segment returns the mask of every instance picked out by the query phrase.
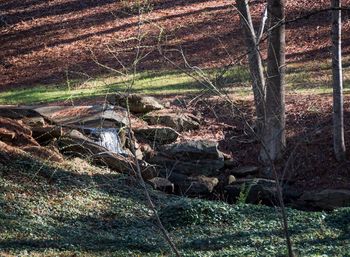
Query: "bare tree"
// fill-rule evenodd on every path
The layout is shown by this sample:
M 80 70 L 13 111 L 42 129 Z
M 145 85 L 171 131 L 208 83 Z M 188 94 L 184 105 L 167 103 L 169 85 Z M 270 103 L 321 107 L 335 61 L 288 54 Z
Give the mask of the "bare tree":
M 268 50 L 267 69 L 266 102 L 266 120 L 262 139 L 264 146 L 261 151 L 260 157 L 262 161 L 268 164 L 272 161 L 279 159 L 286 144 L 285 133 L 285 92 L 284 88 L 285 80 L 285 0 L 268 0 L 267 2 L 269 25 Z
M 344 160 L 346 155 L 346 151 L 344 139 L 344 130 L 343 97 L 343 88 L 342 65 L 341 40 L 341 0 L 332 0 L 332 62 L 333 84 L 333 143 L 335 155 L 337 160 L 340 161 Z
M 259 43 L 263 30 L 265 21 L 264 16 L 262 21 L 260 30 L 257 37 L 255 32 L 251 16 L 249 7 L 248 0 L 236 0 L 236 6 L 240 14 L 240 18 L 242 26 L 244 30 L 245 37 L 248 54 L 248 59 L 254 97 L 256 111 L 257 121 L 257 131 L 259 135 L 263 128 L 265 121 L 265 81 L 262 62 L 259 49 Z

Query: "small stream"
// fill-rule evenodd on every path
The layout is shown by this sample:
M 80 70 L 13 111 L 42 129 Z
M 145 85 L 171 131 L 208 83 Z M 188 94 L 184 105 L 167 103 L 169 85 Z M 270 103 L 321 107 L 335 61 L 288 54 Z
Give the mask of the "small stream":
M 119 133 L 119 129 L 115 128 L 88 128 L 88 129 L 90 133 L 96 140 L 95 142 L 100 145 L 104 147 L 112 152 L 120 154 L 125 155 L 127 154 L 125 150 L 123 148 L 120 140 Z

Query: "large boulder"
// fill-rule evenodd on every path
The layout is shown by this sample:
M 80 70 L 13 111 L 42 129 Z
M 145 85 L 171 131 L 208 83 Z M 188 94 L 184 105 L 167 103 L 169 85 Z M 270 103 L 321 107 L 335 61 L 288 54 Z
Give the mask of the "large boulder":
M 161 111 L 156 111 L 146 114 L 143 119 L 151 125 L 161 125 L 173 128 L 174 129 L 179 132 L 198 129 L 200 125 L 200 123 L 199 119 L 195 116 L 189 113 L 177 112 L 166 110 L 159 110 Z
M 17 120 L 26 118 L 27 119 L 33 119 L 31 120 L 43 118 L 41 114 L 35 110 L 34 110 L 29 107 L 28 107 L 7 106 L 3 107 L 0 107 L 0 117 L 8 118 Z M 51 123 L 51 121 L 47 119 L 43 119 L 45 120 L 45 122 Z
M 72 126 L 70 127 L 79 126 L 95 128 L 101 127 L 108 128 L 123 127 L 129 125 L 128 115 L 126 110 L 122 108 L 110 106 L 98 105 L 92 106 L 50 106 L 34 109 L 38 112 L 44 116 L 63 126 Z
M 214 141 L 202 140 L 196 140 L 175 144 L 165 145 L 160 147 L 158 154 L 148 161 L 152 163 L 160 165 L 164 167 L 169 170 L 173 170 L 185 175 L 192 175 L 196 176 L 200 175 L 204 175 L 208 176 L 217 175 L 219 169 L 224 168 L 224 159 L 223 154 L 217 149 L 218 143 Z
M 308 191 L 304 192 L 296 204 L 307 209 L 326 210 L 332 210 L 336 208 L 343 207 L 350 207 L 350 189 L 326 189 L 321 191 Z
M 167 144 L 172 143 L 176 141 L 179 135 L 180 134 L 173 129 L 169 127 L 147 126 L 148 127 L 143 127 L 134 129 L 134 133 L 137 139 L 143 141 L 147 141 L 151 143 L 154 142 L 160 144 Z
M 218 178 L 214 177 L 209 177 L 201 175 L 199 176 L 187 176 L 173 171 L 168 174 L 163 174 L 169 181 L 175 185 L 175 191 L 177 194 L 191 196 L 204 196 L 208 195 L 213 192 L 214 188 L 219 184 Z
M 258 167 L 254 166 L 241 166 L 243 167 L 236 168 L 230 171 L 230 173 L 237 177 L 246 177 L 252 175 L 256 175 L 258 173 L 259 169 Z
M 144 114 L 152 111 L 159 110 L 163 109 L 165 107 L 157 101 L 154 97 L 140 95 L 138 94 L 116 94 L 111 97 L 109 97 L 109 100 L 111 104 L 121 106 L 125 108 L 128 106 L 131 113 L 140 114 Z

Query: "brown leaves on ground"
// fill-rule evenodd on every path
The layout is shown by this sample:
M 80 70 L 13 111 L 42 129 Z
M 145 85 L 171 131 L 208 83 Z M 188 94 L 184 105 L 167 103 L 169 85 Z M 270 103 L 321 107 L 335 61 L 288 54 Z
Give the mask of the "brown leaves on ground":
M 143 53 L 148 55 L 139 65 L 140 70 L 149 69 L 153 70 L 174 68 L 158 52 L 158 42 L 162 46 L 167 56 L 177 64 L 183 65 L 181 54 L 166 49 L 182 49 L 190 63 L 205 68 L 223 66 L 238 58 L 245 50 L 238 14 L 234 7 L 234 1 L 226 0 L 211 1 L 207 0 L 152 0 L 147 8 L 150 12 L 143 14 L 141 18 L 143 22 L 140 26 L 138 13 L 132 1 L 99 0 L 75 1 L 59 0 L 45 1 L 16 0 L 0 3 L 2 12 L 0 22 L 0 91 L 18 86 L 27 87 L 37 83 L 65 82 L 67 78 L 81 77 L 80 72 L 92 76 L 108 72 L 94 63 L 92 52 L 101 64 L 102 63 L 117 69 L 121 67 L 115 57 L 127 66 L 134 60 L 137 41 L 135 37 L 140 29 L 143 39 L 141 43 Z M 324 12 L 287 25 L 287 61 L 303 61 L 328 56 L 330 43 L 330 16 L 328 12 Z M 287 21 L 297 17 L 307 15 L 316 10 L 329 8 L 329 1 L 287 1 Z M 343 51 L 346 55 L 350 49 L 349 38 L 350 27 L 349 12 L 343 12 Z M 251 9 L 255 24 L 258 25 L 263 9 L 262 4 L 258 2 L 252 4 Z M 343 0 L 343 6 L 350 6 L 350 0 Z M 263 45 L 261 54 L 265 55 L 265 46 Z
M 299 187 L 303 189 L 346 188 L 350 186 L 350 162 L 337 162 L 334 156 L 332 142 L 332 97 L 328 95 L 286 95 L 286 121 L 287 147 L 284 159 L 277 165 L 280 171 L 284 169 L 287 160 L 291 155 L 291 161 L 284 176 L 292 181 Z M 196 138 L 205 138 L 219 141 L 219 148 L 234 159 L 238 166 L 260 166 L 258 159 L 260 148 L 260 142 L 253 139 L 249 125 L 253 124 L 254 104 L 252 100 L 238 101 L 234 108 L 224 100 L 219 98 L 210 98 L 198 101 L 195 105 L 189 106 L 185 109 L 201 113 L 204 118 L 199 130 L 190 131 L 182 134 L 182 140 L 188 140 Z M 345 96 L 344 105 L 345 111 L 344 115 L 345 127 L 345 141 L 347 145 L 347 160 L 350 160 L 350 96 Z M 184 102 L 190 102 L 190 97 L 183 99 Z

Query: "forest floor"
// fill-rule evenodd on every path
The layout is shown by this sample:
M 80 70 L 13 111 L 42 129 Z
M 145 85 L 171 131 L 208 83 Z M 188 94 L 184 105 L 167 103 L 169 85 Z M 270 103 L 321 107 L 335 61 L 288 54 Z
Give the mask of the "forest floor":
M 6 165 L 0 164 L 0 183 L 1 187 L 0 202 L 0 256 L 33 256 L 38 257 L 63 256 L 107 256 L 170 256 L 170 251 L 155 224 L 155 218 L 147 204 L 144 193 L 137 182 L 132 177 L 116 173 L 105 169 L 92 166 L 85 160 L 75 158 L 58 165 L 25 159 L 18 159 Z M 151 195 L 158 209 L 163 224 L 169 231 L 171 237 L 183 256 L 286 256 L 285 242 L 277 209 L 261 205 L 251 205 L 243 204 L 229 205 L 223 202 L 186 198 L 155 191 L 149 187 Z M 296 256 L 349 256 L 349 224 L 350 208 L 342 208 L 330 213 L 320 212 L 305 212 L 287 208 L 290 232 Z
M 203 68 L 221 68 L 228 65 L 245 63 L 245 48 L 237 11 L 230 0 L 209 1 L 205 0 L 152 0 L 141 6 L 141 15 L 136 1 L 95 0 L 81 1 L 59 0 L 46 1 L 42 0 L 18 0 L 10 1 L 0 0 L 0 91 L 17 88 L 28 88 L 42 83 L 55 88 L 55 84 L 64 83 L 71 79 L 85 80 L 98 77 L 109 72 L 105 65 L 118 70 L 131 65 L 135 59 L 137 47 L 142 50 L 138 53 L 144 58 L 138 64 L 138 71 L 173 70 L 184 66 L 184 56 L 191 65 Z M 287 21 L 291 21 L 298 17 L 307 16 L 308 18 L 288 23 L 286 36 L 287 44 L 286 55 L 288 63 L 304 63 L 311 60 L 319 62 L 330 58 L 330 12 L 321 12 L 316 15 L 310 15 L 317 10 L 329 8 L 329 1 L 315 1 L 301 0 L 287 2 L 286 13 Z M 350 52 L 350 28 L 349 11 L 343 11 L 343 52 L 345 57 Z M 263 8 L 262 1 L 254 1 L 251 7 L 254 22 L 258 28 Z M 261 44 L 262 56 L 266 57 L 266 40 Z M 350 0 L 343 0 L 343 6 L 349 6 Z M 322 69 L 321 65 L 315 68 Z
M 151 0 L 140 17 L 135 1 L 95 0 L 80 1 L 62 0 L 0 0 L 0 104 L 31 104 L 70 105 L 103 103 L 107 94 L 125 91 L 132 84 L 134 92 L 154 95 L 164 103 L 169 102 L 172 108 L 184 108 L 205 118 L 200 130 L 185 133 L 183 139 L 205 138 L 218 140 L 220 149 L 234 158 L 238 166 L 258 165 L 259 144 L 251 140 L 244 121 L 252 122 L 254 111 L 248 72 L 245 67 L 246 61 L 242 56 L 245 50 L 238 14 L 229 0 Z M 27 160 L 15 160 L 7 165 L 0 165 L 0 256 L 166 256 L 169 251 L 154 224 L 154 220 L 137 183 L 129 177 L 92 166 L 84 161 L 74 158 L 59 166 Z M 331 125 L 332 112 L 330 56 L 330 16 L 327 11 L 287 25 L 287 91 L 286 102 L 287 124 L 287 159 L 293 151 L 291 165 L 286 176 L 301 189 L 350 188 L 350 161 L 339 163 L 335 161 L 332 148 Z M 257 205 L 228 205 L 224 203 L 166 195 L 150 189 L 165 225 L 184 256 L 285 256 L 285 247 L 277 212 L 274 208 Z M 299 256 L 349 256 L 349 207 L 330 212 L 305 212 L 289 209 L 290 226 L 294 248 Z M 350 150 L 350 64 L 350 20 L 348 11 L 343 13 L 343 39 L 345 94 L 345 138 Z M 329 1 L 301 1 L 287 1 L 287 20 L 310 14 L 316 10 L 329 7 Z M 224 98 L 213 95 L 207 82 L 185 64 L 185 59 L 193 66 L 200 67 L 221 91 L 227 93 L 244 115 L 244 120 Z M 254 22 L 258 24 L 263 8 L 262 4 L 257 1 L 252 7 Z M 141 49 L 142 60 L 133 75 L 132 66 L 137 49 Z M 266 58 L 266 41 L 261 45 L 263 58 Z M 278 165 L 282 169 L 287 160 L 282 160 Z M 343 0 L 343 6 L 349 6 L 350 0 Z

